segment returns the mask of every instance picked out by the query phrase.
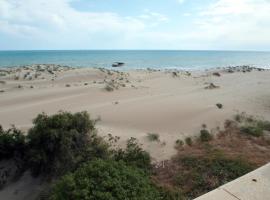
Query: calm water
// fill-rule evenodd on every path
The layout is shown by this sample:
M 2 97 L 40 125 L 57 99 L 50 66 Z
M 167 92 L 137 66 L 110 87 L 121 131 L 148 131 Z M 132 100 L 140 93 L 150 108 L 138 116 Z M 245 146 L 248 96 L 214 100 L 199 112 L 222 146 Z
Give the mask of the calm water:
M 270 68 L 270 52 L 251 52 L 229 51 L 164 51 L 162 50 L 158 51 L 116 50 L 118 51 L 110 50 L 103 50 L 99 51 L 95 50 L 90 50 L 64 51 L 0 51 L 0 67 L 13 66 L 18 66 L 22 65 L 50 63 L 56 64 L 85 67 L 111 67 L 112 62 L 126 62 L 125 69 L 136 68 L 171 68 L 194 69 L 201 69 L 217 67 L 221 67 L 241 65 L 249 65 L 261 67 Z

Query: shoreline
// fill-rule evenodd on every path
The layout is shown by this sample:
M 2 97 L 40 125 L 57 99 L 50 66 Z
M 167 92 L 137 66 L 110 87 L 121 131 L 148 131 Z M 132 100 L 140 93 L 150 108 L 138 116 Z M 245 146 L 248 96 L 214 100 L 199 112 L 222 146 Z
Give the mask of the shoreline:
M 30 68 L 13 68 L 14 71 L 9 73 L 5 76 L 0 76 L 0 91 L 5 90 L 0 93 L 0 123 L 5 128 L 9 128 L 11 124 L 24 130 L 31 126 L 31 121 L 38 113 L 45 112 L 52 115 L 60 110 L 75 112 L 87 110 L 93 118 L 101 117 L 101 121 L 96 125 L 103 137 L 109 134 L 120 137 L 119 146 L 124 145 L 126 140 L 131 137 L 137 137 L 145 148 L 156 161 L 165 160 L 171 157 L 175 152 L 174 146 L 177 139 L 184 139 L 185 137 L 198 135 L 202 124 L 206 124 L 209 130 L 214 133 L 219 129 L 223 128 L 224 121 L 238 113 L 245 112 L 270 120 L 270 95 L 268 91 L 270 85 L 269 70 L 260 70 L 256 68 L 230 68 L 215 70 L 189 72 L 181 70 L 131 70 L 127 71 L 110 70 L 102 68 L 82 68 L 60 67 L 56 70 L 46 68 L 37 71 Z M 160 142 L 152 142 L 147 139 L 147 133 L 157 133 L 160 138 Z M 217 104 L 222 104 L 222 109 L 217 108 Z

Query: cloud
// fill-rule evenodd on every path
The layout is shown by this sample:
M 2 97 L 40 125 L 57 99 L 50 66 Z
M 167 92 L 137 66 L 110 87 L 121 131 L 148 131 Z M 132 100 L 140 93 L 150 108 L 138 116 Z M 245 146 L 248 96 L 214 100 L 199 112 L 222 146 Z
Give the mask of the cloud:
M 204 36 L 206 39 L 211 40 L 216 42 L 220 41 L 232 47 L 249 48 L 255 48 L 259 46 L 263 46 L 270 45 L 270 0 L 219 0 L 218 1 L 210 5 L 204 10 L 199 13 L 199 18 L 196 22 L 200 29 L 200 33 L 199 37 Z
M 124 16 L 114 12 L 104 12 L 80 11 L 71 6 L 74 0 L 0 0 L 0 41 L 2 49 L 30 48 L 37 49 L 100 49 L 112 48 L 167 49 L 269 49 L 270 45 L 270 0 L 216 0 L 210 4 L 196 4 L 200 9 L 188 9 L 173 18 L 151 10 L 145 10 L 140 14 L 136 16 Z
M 60 44 L 63 41 L 71 38 L 79 43 L 83 43 L 85 42 L 89 44 L 93 41 L 92 44 L 98 40 L 109 40 L 108 44 L 116 43 L 116 42 L 124 44 L 125 40 L 130 38 L 137 32 L 144 32 L 149 27 L 156 26 L 168 20 L 166 16 L 159 13 L 148 11 L 142 15 L 133 17 L 127 16 L 120 16 L 119 14 L 112 12 L 85 12 L 79 11 L 72 7 L 71 4 L 72 0 L 0 0 L 0 33 L 11 36 L 32 39 L 53 41 Z M 71 43 L 73 41 L 67 41 Z

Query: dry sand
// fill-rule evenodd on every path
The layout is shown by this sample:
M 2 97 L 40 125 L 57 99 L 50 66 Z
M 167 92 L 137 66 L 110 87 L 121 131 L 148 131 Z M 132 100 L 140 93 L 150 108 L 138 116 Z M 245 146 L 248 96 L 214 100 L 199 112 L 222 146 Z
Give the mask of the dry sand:
M 146 150 L 150 152 L 154 160 L 158 161 L 170 158 L 175 153 L 174 146 L 176 140 L 199 134 L 202 124 L 206 124 L 209 130 L 215 131 L 218 127 L 222 128 L 224 121 L 238 112 L 245 112 L 270 120 L 270 71 L 254 71 L 245 73 L 241 72 L 228 73 L 220 70 L 221 77 L 211 75 L 213 71 L 203 72 L 194 72 L 190 75 L 185 72 L 180 72 L 174 77 L 172 72 L 168 71 L 141 70 L 118 72 L 90 68 L 84 69 L 61 68 L 51 72 L 46 71 L 37 72 L 32 69 L 15 70 L 4 76 L 0 76 L 0 124 L 6 129 L 12 124 L 26 131 L 32 124 L 32 119 L 39 113 L 44 112 L 52 114 L 60 110 L 75 112 L 87 110 L 93 118 L 101 116 L 101 120 L 97 125 L 100 134 L 105 135 L 110 134 L 121 137 L 120 145 L 124 145 L 125 141 L 131 137 L 138 138 Z M 160 135 L 160 142 L 152 142 L 147 139 L 147 133 L 156 133 Z M 106 91 L 104 87 L 113 80 L 115 81 L 109 85 L 120 88 L 110 92 Z M 212 82 L 220 88 L 204 89 Z M 217 108 L 216 103 L 224 104 L 222 109 Z

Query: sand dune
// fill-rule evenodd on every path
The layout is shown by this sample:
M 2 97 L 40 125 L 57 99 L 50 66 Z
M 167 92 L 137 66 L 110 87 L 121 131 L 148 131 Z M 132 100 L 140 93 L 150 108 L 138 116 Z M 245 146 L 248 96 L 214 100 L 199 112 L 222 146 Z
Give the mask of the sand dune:
M 213 76 L 211 72 L 193 72 L 190 76 L 181 71 L 176 78 L 168 71 L 139 70 L 120 73 L 97 69 L 72 69 L 52 74 L 42 74 L 43 78 L 28 80 L 20 79 L 15 81 L 12 75 L 0 78 L 4 83 L 0 84 L 0 90 L 4 90 L 0 95 L 0 124 L 7 129 L 12 123 L 26 131 L 31 125 L 32 120 L 38 113 L 43 112 L 51 114 L 61 110 L 76 112 L 86 110 L 94 117 L 101 117 L 98 127 L 100 134 L 105 135 L 110 133 L 121 137 L 120 144 L 124 144 L 127 138 L 134 137 L 138 138 L 147 150 L 149 150 L 154 159 L 159 160 L 167 159 L 174 154 L 174 142 L 178 139 L 182 139 L 188 136 L 196 135 L 199 131 L 202 124 L 206 124 L 208 128 L 214 132 L 217 127 L 222 128 L 224 120 L 230 118 L 238 112 L 244 111 L 250 114 L 260 116 L 270 120 L 270 78 L 270 71 L 254 71 L 246 73 L 239 72 L 231 73 L 222 72 L 220 77 Z M 119 89 L 109 92 L 104 89 L 105 85 L 113 79 L 123 85 Z M 159 133 L 161 142 L 151 142 L 146 139 L 147 133 Z M 210 82 L 220 87 L 215 89 L 204 89 Z M 216 103 L 222 103 L 223 109 L 217 109 Z

